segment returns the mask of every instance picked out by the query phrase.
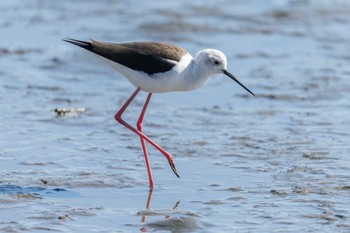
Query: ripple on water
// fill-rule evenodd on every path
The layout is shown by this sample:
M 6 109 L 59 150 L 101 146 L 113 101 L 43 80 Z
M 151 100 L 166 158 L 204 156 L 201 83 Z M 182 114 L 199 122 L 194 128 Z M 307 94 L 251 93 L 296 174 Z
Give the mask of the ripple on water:
M 35 186 L 30 186 L 28 187 L 10 184 L 6 184 L 4 185 L 0 185 L 0 193 L 3 197 L 7 197 L 3 200 L 15 199 L 28 200 L 40 199 L 46 196 L 47 197 L 63 198 L 66 197 L 79 197 L 80 195 L 79 193 L 61 188 L 56 188 L 50 189 L 45 187 Z

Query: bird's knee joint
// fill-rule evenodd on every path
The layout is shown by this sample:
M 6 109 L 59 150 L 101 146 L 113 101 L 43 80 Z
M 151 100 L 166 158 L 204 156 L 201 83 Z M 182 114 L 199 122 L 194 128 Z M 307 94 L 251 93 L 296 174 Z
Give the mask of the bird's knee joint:
M 141 123 L 137 123 L 137 128 L 140 132 L 143 128 L 143 124 Z
M 114 117 L 116 121 L 120 123 L 124 121 L 123 120 L 121 116 L 122 115 L 116 114 L 115 117 Z

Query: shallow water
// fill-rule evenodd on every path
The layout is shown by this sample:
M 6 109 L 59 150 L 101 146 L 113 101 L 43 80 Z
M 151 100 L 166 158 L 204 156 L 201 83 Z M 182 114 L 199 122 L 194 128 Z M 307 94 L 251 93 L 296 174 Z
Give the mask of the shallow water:
M 349 102 L 350 48 L 349 39 L 350 5 L 347 1 L 286 0 L 282 1 L 216 1 L 209 3 L 202 1 L 150 2 L 128 1 L 26 1 L 6 0 L 0 2 L 0 102 L 1 106 L 0 137 L 0 232 L 274 232 L 350 232 L 349 142 L 350 138 Z M 173 175 L 166 161 L 160 153 L 149 146 L 156 187 L 149 195 L 147 174 L 139 141 L 137 137 L 114 121 L 113 115 L 126 100 L 135 88 L 106 65 L 84 51 L 61 41 L 65 37 L 123 42 L 141 40 L 169 41 L 179 44 L 193 54 L 204 47 L 218 48 L 227 54 L 229 70 L 258 96 L 252 97 L 232 81 L 222 76 L 215 77 L 204 87 L 196 91 L 183 93 L 155 94 L 146 116 L 144 131 L 174 156 L 181 180 Z M 125 114 L 127 121 L 135 123 L 146 95 L 142 93 Z M 85 109 L 71 114 L 58 115 L 54 110 L 65 108 Z

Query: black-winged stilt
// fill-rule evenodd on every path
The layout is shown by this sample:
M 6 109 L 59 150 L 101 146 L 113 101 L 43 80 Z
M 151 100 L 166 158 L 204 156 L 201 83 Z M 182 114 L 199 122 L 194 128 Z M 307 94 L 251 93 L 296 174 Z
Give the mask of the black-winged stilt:
M 225 74 L 240 85 L 252 95 L 255 95 L 234 77 L 227 69 L 227 60 L 225 55 L 220 51 L 213 49 L 205 49 L 198 52 L 194 58 L 185 50 L 172 44 L 160 42 L 143 42 L 121 43 L 114 43 L 100 42 L 93 40 L 89 42 L 72 39 L 63 39 L 65 41 L 81 47 L 97 55 L 109 64 L 121 74 L 124 76 L 137 88 L 128 100 L 116 114 L 115 119 L 120 123 L 135 133 L 140 137 L 149 177 L 150 188 L 153 189 L 154 183 L 145 141 L 151 144 L 163 154 L 167 159 L 173 171 L 178 178 L 179 176 L 174 163 L 172 155 L 158 145 L 143 133 L 142 125 L 147 107 L 153 93 L 159 93 L 181 91 L 189 91 L 200 87 L 204 84 L 213 76 L 217 74 Z M 122 114 L 140 91 L 141 90 L 149 93 L 137 122 L 137 128 L 133 127 L 122 119 Z

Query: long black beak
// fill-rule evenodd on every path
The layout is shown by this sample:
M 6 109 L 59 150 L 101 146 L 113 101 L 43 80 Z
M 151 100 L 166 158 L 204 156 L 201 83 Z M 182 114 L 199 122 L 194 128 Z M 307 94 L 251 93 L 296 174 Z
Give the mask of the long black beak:
M 247 91 L 254 96 L 256 95 L 246 87 L 234 77 L 231 73 L 226 70 L 222 70 L 225 75 L 226 75 L 236 82 Z

